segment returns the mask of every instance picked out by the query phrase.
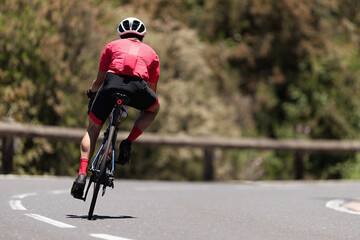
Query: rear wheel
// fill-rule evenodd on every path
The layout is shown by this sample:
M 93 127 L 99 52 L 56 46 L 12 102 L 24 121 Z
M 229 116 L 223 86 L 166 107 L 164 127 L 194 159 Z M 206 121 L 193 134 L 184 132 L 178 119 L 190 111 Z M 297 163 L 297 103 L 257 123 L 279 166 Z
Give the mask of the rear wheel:
M 103 154 L 100 158 L 100 170 L 95 176 L 95 182 L 93 195 L 88 214 L 88 220 L 92 220 L 93 218 L 93 214 L 98 194 L 101 184 L 105 184 L 106 172 L 105 174 L 106 170 L 107 161 L 109 157 L 108 154 L 110 150 L 112 141 L 112 138 L 114 134 L 115 128 L 114 126 L 111 126 L 108 137 L 108 139 L 105 144 L 104 147 L 105 150 Z

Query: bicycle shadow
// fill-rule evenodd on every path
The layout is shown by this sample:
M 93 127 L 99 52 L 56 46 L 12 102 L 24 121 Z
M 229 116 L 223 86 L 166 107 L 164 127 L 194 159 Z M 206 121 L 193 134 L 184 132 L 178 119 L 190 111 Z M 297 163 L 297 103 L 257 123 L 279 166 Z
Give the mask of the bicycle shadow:
M 115 219 L 132 219 L 137 217 L 127 216 L 108 216 L 94 215 L 93 218 L 93 220 L 98 220 Z M 81 216 L 68 214 L 67 217 L 67 218 L 78 219 L 87 219 L 88 216 L 86 215 Z

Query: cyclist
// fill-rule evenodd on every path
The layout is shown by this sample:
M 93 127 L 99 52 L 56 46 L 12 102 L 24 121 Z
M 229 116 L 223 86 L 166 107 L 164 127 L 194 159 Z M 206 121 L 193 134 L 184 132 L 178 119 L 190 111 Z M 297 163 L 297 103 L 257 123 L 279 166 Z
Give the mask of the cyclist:
M 90 99 L 88 112 L 89 116 L 89 122 L 87 130 L 81 142 L 80 150 L 81 154 L 79 171 L 76 179 L 73 184 L 71 191 L 71 195 L 78 199 L 82 197 L 86 181 L 86 170 L 95 148 L 96 142 L 103 124 L 109 115 L 113 107 L 110 97 L 112 92 L 116 92 L 125 93 L 130 99 L 129 106 L 133 107 L 141 111 L 140 115 L 136 120 L 128 138 L 121 142 L 117 162 L 122 165 L 129 163 L 130 157 L 131 145 L 154 120 L 159 110 L 159 103 L 156 93 L 158 80 L 160 71 L 159 62 L 159 57 L 151 47 L 142 42 L 146 32 L 146 28 L 143 22 L 133 17 L 122 20 L 117 29 L 120 39 L 111 42 L 107 44 L 102 53 L 100 60 L 100 64 L 97 76 L 86 93 Z

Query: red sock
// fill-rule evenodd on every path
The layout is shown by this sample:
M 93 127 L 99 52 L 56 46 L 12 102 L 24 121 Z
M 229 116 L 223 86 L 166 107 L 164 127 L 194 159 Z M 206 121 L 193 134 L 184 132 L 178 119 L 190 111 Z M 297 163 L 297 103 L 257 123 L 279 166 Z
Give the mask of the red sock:
M 132 143 L 142 134 L 142 130 L 135 126 L 134 126 L 129 135 L 127 139 Z
M 87 172 L 87 167 L 89 163 L 89 160 L 87 159 L 81 158 L 80 161 L 79 174 L 84 174 L 85 176 L 87 175 L 86 170 Z

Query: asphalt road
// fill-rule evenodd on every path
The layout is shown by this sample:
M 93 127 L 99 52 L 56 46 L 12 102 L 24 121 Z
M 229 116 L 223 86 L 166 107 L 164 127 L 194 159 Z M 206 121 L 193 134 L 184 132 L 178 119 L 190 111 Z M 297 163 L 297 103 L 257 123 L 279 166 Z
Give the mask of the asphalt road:
M 213 183 L 168 182 L 115 180 L 115 189 L 107 191 L 104 197 L 100 197 L 94 212 L 95 220 L 91 221 L 87 220 L 87 214 L 90 203 L 89 199 L 85 202 L 71 198 L 69 191 L 74 178 L 0 176 L 0 213 L 0 239 L 101 239 L 118 240 L 207 239 L 247 239 L 315 239 L 319 240 L 360 239 L 360 212 L 356 211 L 360 203 L 360 182 L 335 181 L 325 182 L 259 182 Z

